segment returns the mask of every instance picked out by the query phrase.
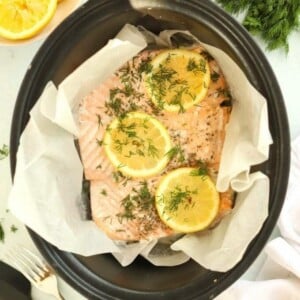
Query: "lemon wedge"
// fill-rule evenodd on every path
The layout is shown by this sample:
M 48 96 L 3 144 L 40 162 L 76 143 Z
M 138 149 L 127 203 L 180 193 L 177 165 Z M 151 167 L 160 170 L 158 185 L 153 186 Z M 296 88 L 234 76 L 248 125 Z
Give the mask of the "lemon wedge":
M 169 156 L 165 154 L 171 149 L 172 145 L 170 137 L 165 127 L 155 118 L 147 114 L 140 112 L 131 112 L 126 114 L 124 118 L 115 118 L 106 130 L 103 141 L 103 146 L 108 157 L 112 163 L 123 175 L 136 178 L 143 178 L 155 175 L 161 172 L 165 167 L 169 160 Z
M 39 32 L 49 23 L 53 16 L 56 10 L 57 4 L 57 0 L 0 0 L 0 36 L 12 40 L 19 40 L 29 38 L 35 35 Z
M 161 181 L 157 189 L 155 199 L 156 207 L 159 215 L 162 221 L 177 232 L 188 233 L 199 231 L 208 227 L 216 217 L 219 207 L 219 194 L 216 189 L 215 185 L 208 175 L 199 175 L 198 169 L 192 168 L 179 168 L 167 174 Z
M 153 103 L 160 108 L 172 112 L 183 112 L 196 105 L 206 96 L 210 82 L 210 70 L 207 60 L 201 55 L 195 51 L 183 49 L 175 49 L 162 52 L 151 61 L 152 69 L 146 77 L 146 89 Z

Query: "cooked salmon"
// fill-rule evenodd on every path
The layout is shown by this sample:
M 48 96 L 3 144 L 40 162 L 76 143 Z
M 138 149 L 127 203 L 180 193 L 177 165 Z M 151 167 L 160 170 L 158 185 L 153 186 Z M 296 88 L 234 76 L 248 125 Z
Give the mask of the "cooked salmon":
M 85 178 L 91 182 L 91 188 L 90 192 L 92 217 L 95 222 L 111 239 L 129 241 L 150 240 L 171 235 L 175 232 L 163 223 L 158 216 L 154 203 L 155 190 L 160 179 L 166 172 L 179 167 L 188 166 L 195 166 L 198 161 L 205 162 L 211 178 L 216 179 L 218 172 L 225 135 L 226 124 L 229 120 L 231 109 L 231 99 L 226 81 L 217 63 L 200 45 L 192 48 L 208 59 L 211 75 L 211 80 L 206 97 L 199 104 L 183 113 L 168 112 L 164 110 L 157 110 L 147 95 L 144 79 L 147 62 L 160 53 L 160 50 L 151 51 L 145 50 L 131 60 L 114 74 L 102 83 L 93 91 L 82 100 L 79 115 L 80 132 L 79 139 L 80 154 L 84 168 Z M 123 176 L 119 169 L 115 169 L 106 155 L 103 146 L 103 138 L 107 127 L 117 115 L 125 111 L 142 111 L 155 116 L 168 130 L 174 145 L 181 145 L 180 154 L 173 158 L 162 173 L 149 179 L 134 179 Z M 220 207 L 217 221 L 230 211 L 233 205 L 233 192 L 229 190 L 224 193 L 220 193 Z

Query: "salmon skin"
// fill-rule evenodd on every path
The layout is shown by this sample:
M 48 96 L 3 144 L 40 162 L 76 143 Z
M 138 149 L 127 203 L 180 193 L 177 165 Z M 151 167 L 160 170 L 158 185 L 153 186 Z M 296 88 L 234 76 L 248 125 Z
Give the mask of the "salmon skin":
M 111 239 L 123 241 L 134 241 L 159 239 L 176 233 L 161 221 L 156 211 L 154 203 L 154 196 L 157 185 L 162 176 L 173 169 L 188 166 L 196 166 L 198 161 L 205 162 L 209 174 L 215 181 L 218 172 L 225 135 L 225 129 L 230 117 L 231 107 L 231 97 L 224 77 L 217 63 L 203 47 L 197 45 L 189 49 L 198 52 L 208 60 L 211 76 L 210 85 L 206 96 L 198 105 L 182 113 L 177 113 L 158 110 L 148 97 L 144 81 L 151 59 L 163 50 L 146 50 L 135 56 L 82 100 L 79 113 L 79 121 L 80 127 L 79 142 L 80 154 L 84 168 L 85 178 L 90 181 L 90 194 L 92 217 L 94 221 Z M 123 176 L 120 170 L 114 168 L 105 153 L 102 142 L 106 128 L 117 115 L 130 111 L 142 111 L 156 117 L 167 128 L 174 145 L 181 145 L 180 151 L 171 160 L 168 165 L 160 174 L 148 179 L 134 179 Z M 219 212 L 214 224 L 230 211 L 233 206 L 233 192 L 229 190 L 220 194 L 220 203 Z

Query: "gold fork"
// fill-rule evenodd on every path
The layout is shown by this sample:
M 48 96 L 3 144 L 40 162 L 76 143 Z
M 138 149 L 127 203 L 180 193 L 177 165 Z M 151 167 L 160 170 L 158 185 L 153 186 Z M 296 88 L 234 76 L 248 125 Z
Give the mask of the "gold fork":
M 60 295 L 58 289 L 57 283 L 57 279 L 54 273 L 44 260 L 34 253 L 26 248 L 21 246 L 19 246 L 12 249 L 6 256 L 9 263 L 17 269 L 36 287 L 40 290 L 48 294 L 50 294 L 61 300 L 63 299 Z

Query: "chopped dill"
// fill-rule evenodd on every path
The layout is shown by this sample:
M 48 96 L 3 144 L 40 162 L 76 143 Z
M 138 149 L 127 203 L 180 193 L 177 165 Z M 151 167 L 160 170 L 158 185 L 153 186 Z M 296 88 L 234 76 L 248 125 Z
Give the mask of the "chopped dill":
M 147 84 L 149 85 L 152 95 L 156 100 L 160 109 L 163 109 L 164 105 L 164 101 L 163 99 L 166 95 L 168 89 L 172 79 L 173 79 L 175 74 L 177 74 L 177 73 L 174 69 L 166 67 L 160 64 L 158 69 L 157 71 L 152 73 L 147 79 Z
M 215 59 L 213 57 L 208 51 L 205 50 L 202 50 L 200 54 L 209 62 Z
M 112 174 L 113 178 L 115 181 L 116 182 L 118 183 L 126 178 L 125 177 L 120 171 L 114 171 Z
M 5 233 L 1 223 L 0 224 L 0 241 L 3 242 L 4 242 L 5 237 Z
M 176 93 L 173 98 L 170 102 L 171 105 L 177 105 L 179 108 L 179 113 L 184 113 L 185 111 L 184 107 L 183 106 L 182 101 L 183 93 L 187 94 L 188 92 L 188 87 L 180 87 L 176 92 Z
M 121 119 L 118 125 L 118 129 L 122 132 L 124 133 L 129 137 L 127 138 L 137 137 L 137 134 L 135 130 L 137 126 L 138 125 L 134 122 L 128 125 L 125 124 L 122 119 Z
M 211 73 L 211 79 L 213 82 L 217 82 L 220 77 L 220 74 L 214 71 L 215 72 Z
M 194 170 L 190 172 L 190 175 L 193 176 L 199 176 L 203 178 L 205 178 L 206 175 L 208 175 L 208 169 L 206 163 L 200 160 L 198 161 L 197 162 L 197 169 Z
M 151 63 L 151 58 L 150 56 L 145 60 L 143 60 L 140 64 L 138 68 L 138 72 L 139 74 L 143 73 L 148 74 L 152 71 L 153 67 Z
M 100 195 L 107 196 L 107 191 L 105 189 L 101 189 L 103 190 L 99 193 L 102 194 Z
M 180 145 L 177 145 L 173 147 L 164 155 L 167 155 L 170 159 L 171 160 L 175 158 L 178 158 L 178 161 L 181 163 L 183 163 L 185 160 L 184 152 Z
M 119 220 L 120 223 L 122 223 L 123 219 L 130 220 L 134 219 L 135 217 L 133 213 L 134 211 L 135 205 L 130 196 L 131 195 L 127 195 L 126 197 L 122 199 L 121 203 L 123 208 L 123 212 L 122 213 L 118 213 L 117 216 Z
M 100 115 L 98 113 L 97 115 L 98 123 L 98 127 L 103 126 L 102 119 Z
M 10 231 L 14 233 L 17 231 L 18 231 L 18 229 L 13 223 L 10 228 Z
M 103 140 L 96 139 L 96 144 L 97 142 L 98 146 L 103 146 L 104 143 Z
M 206 73 L 206 61 L 204 59 L 200 59 L 199 63 L 198 64 L 194 58 L 190 58 L 187 65 L 187 71 L 189 71 L 194 73 L 203 72 L 201 73 Z
M 9 150 L 7 145 L 5 144 L 3 144 L 2 148 L 0 150 L 0 160 L 1 160 L 7 157 L 9 153 Z
M 133 188 L 132 192 L 124 198 L 121 202 L 123 208 L 123 212 L 117 214 L 118 219 L 119 217 L 119 222 L 122 223 L 123 219 L 132 220 L 138 218 L 140 218 L 139 215 L 140 212 L 148 212 L 153 206 L 154 201 L 154 197 L 150 192 L 147 183 L 145 181 L 141 183 L 141 187 L 139 189 Z
M 156 147 L 152 144 L 151 140 L 148 140 L 148 150 L 147 148 L 148 155 L 154 158 L 158 158 L 159 156 L 158 150 L 157 147 Z
M 168 204 L 165 209 L 171 212 L 174 212 L 178 210 L 180 204 L 191 204 L 192 196 L 192 195 L 197 193 L 197 191 L 192 191 L 187 188 L 189 187 L 185 187 L 183 190 L 180 186 L 176 186 L 173 191 L 170 192 L 170 194 Z

